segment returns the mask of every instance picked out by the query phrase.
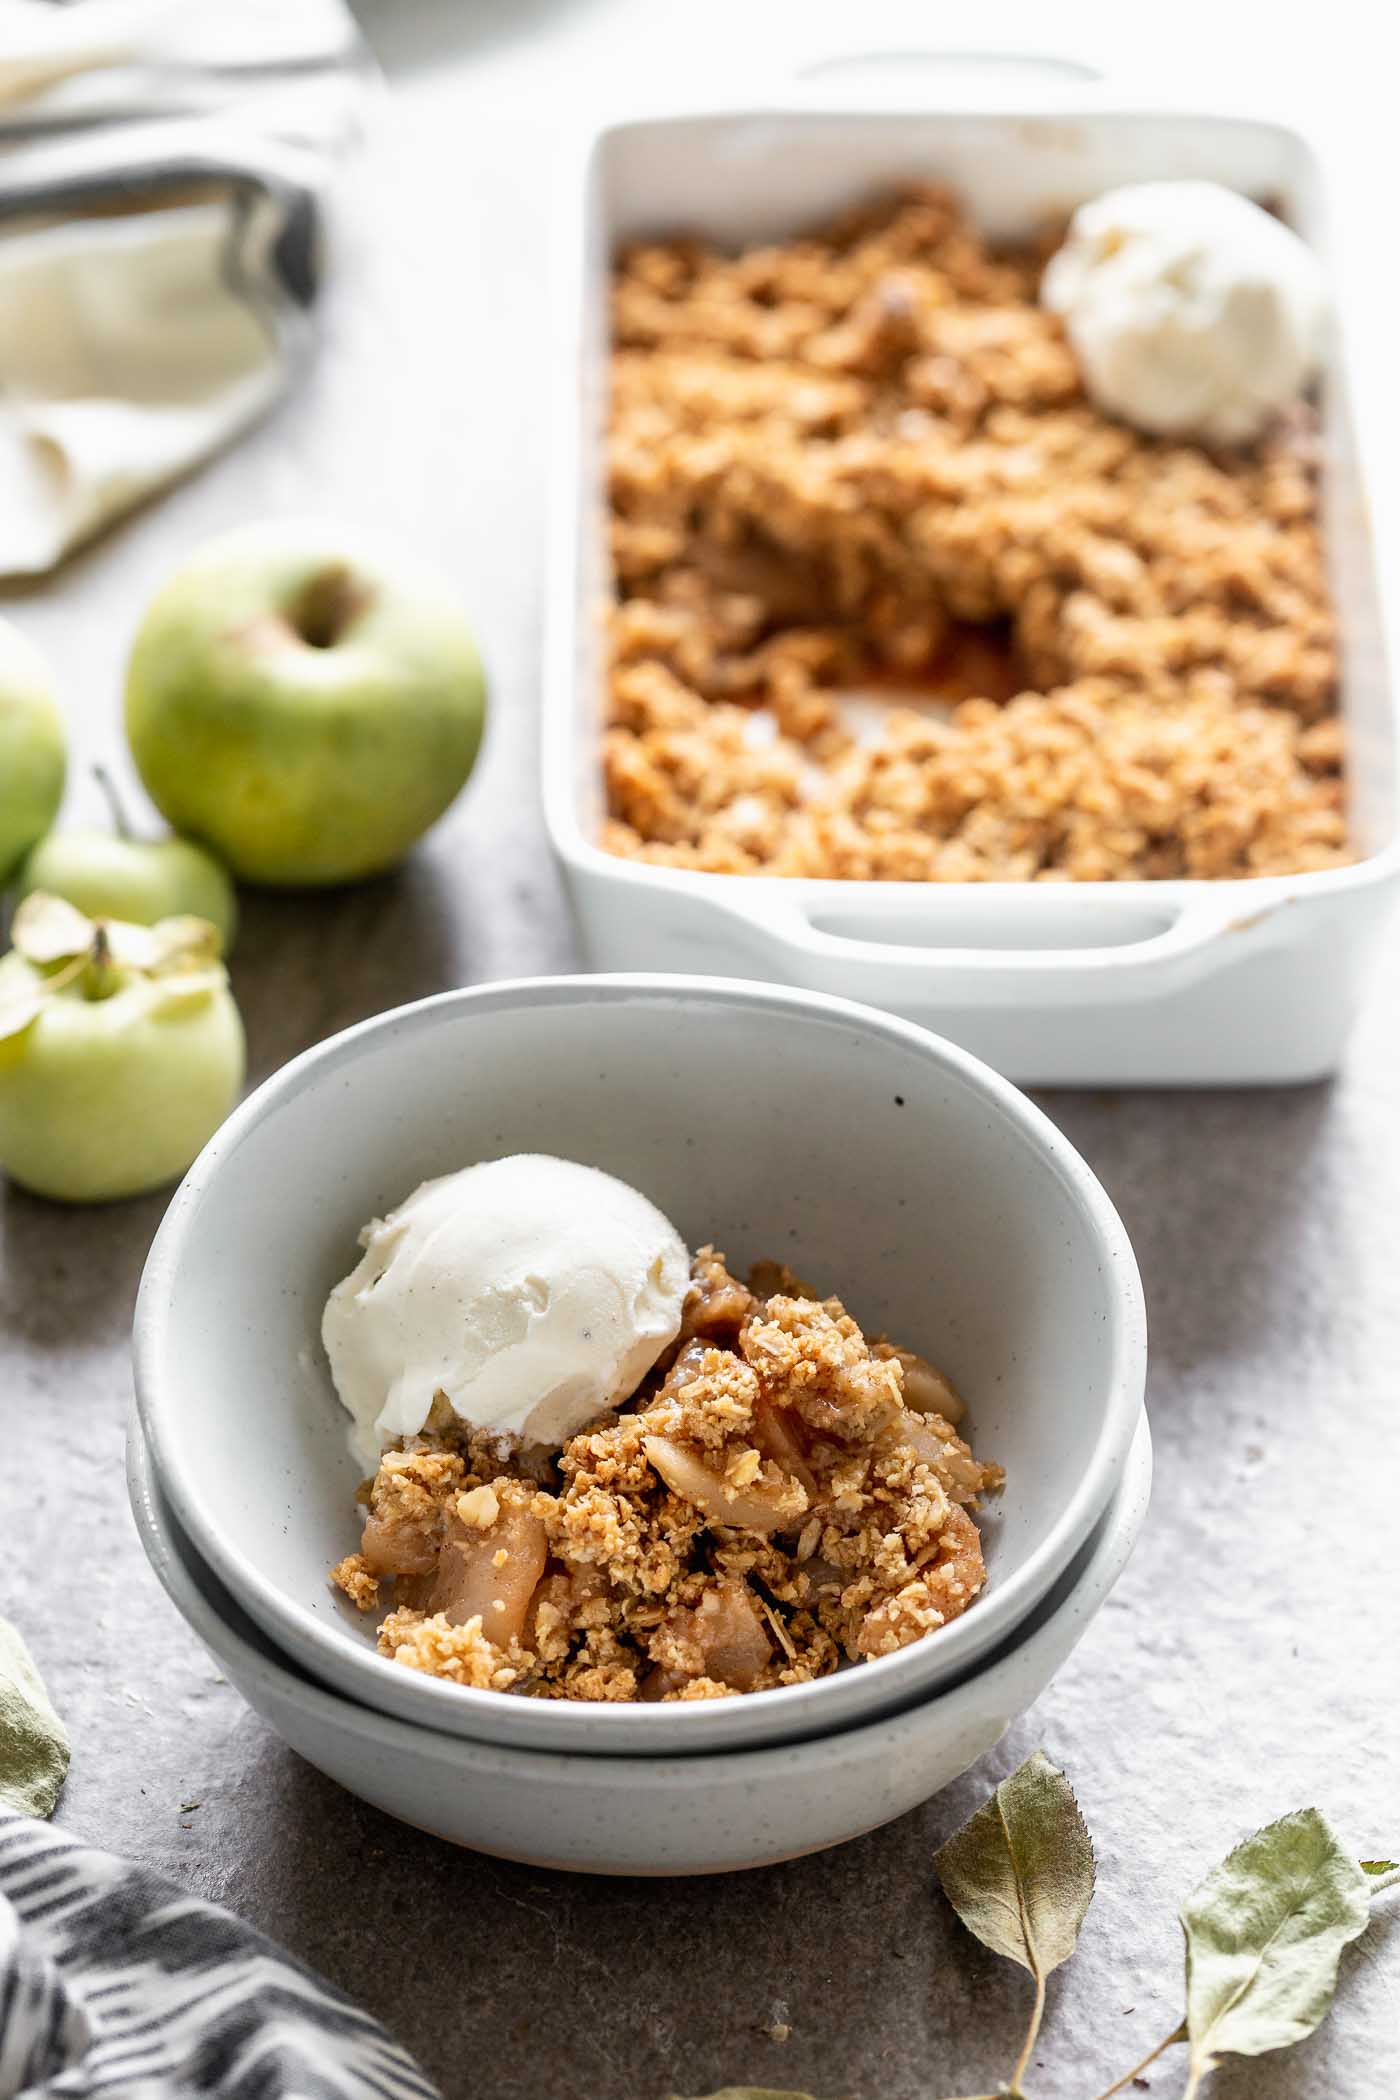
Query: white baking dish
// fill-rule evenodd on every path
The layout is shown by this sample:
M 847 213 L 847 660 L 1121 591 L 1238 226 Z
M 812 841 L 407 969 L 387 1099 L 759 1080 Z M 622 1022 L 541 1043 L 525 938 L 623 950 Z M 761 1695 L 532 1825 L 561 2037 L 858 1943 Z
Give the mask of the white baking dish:
M 1335 1068 L 1400 879 L 1395 712 L 1341 327 L 1325 393 L 1326 526 L 1343 642 L 1351 817 L 1362 858 L 1348 869 L 1243 882 L 930 885 L 712 876 L 630 863 L 600 850 L 601 605 L 607 588 L 600 465 L 606 379 L 606 281 L 611 250 L 626 237 L 686 227 L 731 244 L 782 236 L 858 197 L 912 178 L 951 182 L 989 232 L 1008 239 L 1116 183 L 1160 177 L 1204 176 L 1277 201 L 1306 238 L 1325 248 L 1320 177 L 1312 151 L 1295 131 L 1258 121 L 1111 105 L 1101 88 L 1074 89 L 1069 103 L 1061 85 L 1053 109 L 795 107 L 654 118 L 603 127 L 567 183 L 553 352 L 560 376 L 543 745 L 545 814 L 594 968 L 684 970 L 779 981 L 856 998 L 936 1028 L 1019 1081 L 1082 1084 L 1271 1083 L 1316 1078 Z

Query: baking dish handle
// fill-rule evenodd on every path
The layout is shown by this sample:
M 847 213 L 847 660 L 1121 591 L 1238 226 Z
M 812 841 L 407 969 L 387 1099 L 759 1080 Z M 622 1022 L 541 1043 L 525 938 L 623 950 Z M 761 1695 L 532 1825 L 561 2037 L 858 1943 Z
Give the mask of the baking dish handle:
M 938 912 L 936 896 L 918 910 L 886 917 L 886 930 L 871 932 L 871 918 L 879 913 L 878 886 L 864 884 L 859 905 L 820 905 L 778 887 L 720 907 L 745 929 L 745 944 L 777 978 L 883 1005 L 922 1001 L 948 1006 L 1076 1005 L 1155 997 L 1238 957 L 1243 939 L 1254 945 L 1287 908 L 1289 898 L 1277 896 L 1257 904 L 1239 898 L 1195 899 L 1173 910 L 1133 904 L 1122 911 L 1094 900 L 1102 932 L 1097 945 L 1000 945 L 1007 909 L 990 885 Z M 1029 929 L 1025 915 L 1017 913 L 1014 930 L 1023 942 Z M 1154 931 L 1133 931 L 1155 918 Z M 1003 914 L 993 930 L 992 911 Z
M 804 101 L 810 96 L 829 96 L 833 88 L 852 90 L 876 104 L 889 95 L 905 101 L 915 84 L 926 94 L 937 94 L 959 110 L 998 109 L 1031 101 L 1051 111 L 1060 100 L 1078 103 L 1105 83 L 1105 74 L 1096 64 L 1076 56 L 1035 51 L 905 47 L 817 53 L 787 69 L 781 85 L 789 100 Z

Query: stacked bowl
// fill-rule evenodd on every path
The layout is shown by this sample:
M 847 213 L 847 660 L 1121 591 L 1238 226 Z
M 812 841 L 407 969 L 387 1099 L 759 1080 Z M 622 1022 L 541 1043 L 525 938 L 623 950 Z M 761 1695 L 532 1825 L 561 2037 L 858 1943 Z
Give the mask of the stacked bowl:
M 145 1547 L 168 1594 L 249 1702 L 310 1762 L 392 1815 L 477 1849 L 542 1865 L 625 1874 L 707 1872 L 763 1864 L 842 1841 L 903 1813 L 964 1771 L 1047 1686 L 1125 1566 L 1146 1507 L 1152 1462 L 1143 1406 L 1145 1323 L 1137 1269 L 1120 1221 L 1089 1170 L 1038 1109 L 974 1058 L 910 1024 L 834 998 L 714 979 L 592 976 L 500 984 L 441 996 L 377 1017 L 315 1048 L 271 1078 L 221 1129 L 175 1196 L 146 1266 L 136 1321 L 137 1410 L 128 1447 L 132 1501 Z M 692 1247 L 714 1240 L 739 1268 L 760 1257 L 784 1258 L 847 1301 L 868 1333 L 889 1332 L 940 1365 L 967 1399 L 975 1449 L 1006 1467 L 1006 1486 L 980 1513 L 989 1583 L 966 1614 L 922 1641 L 814 1682 L 717 1700 L 635 1705 L 531 1699 L 450 1684 L 386 1659 L 325 1572 L 358 1543 L 357 1468 L 319 1341 L 327 1292 L 353 1264 L 358 1231 L 428 1178 L 514 1151 L 551 1153 L 602 1168 L 650 1196 Z

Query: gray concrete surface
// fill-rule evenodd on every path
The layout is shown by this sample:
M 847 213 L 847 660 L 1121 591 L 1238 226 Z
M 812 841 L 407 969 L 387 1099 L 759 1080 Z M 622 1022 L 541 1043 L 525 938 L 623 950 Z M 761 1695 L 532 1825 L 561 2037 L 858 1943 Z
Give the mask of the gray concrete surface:
M 385 2017 L 456 2100 L 653 2100 L 743 2081 L 879 2100 L 986 2091 L 1010 2067 L 1026 2005 L 1025 1979 L 969 1942 L 935 1890 L 930 1854 L 1004 1771 L 1041 1742 L 1070 1770 L 1098 1845 L 1101 1884 L 1076 1961 L 1055 1981 L 1032 2090 L 1044 2100 L 1089 2100 L 1176 2021 L 1181 1963 L 1175 1903 L 1238 1836 L 1290 1808 L 1317 1801 L 1363 1854 L 1400 1850 L 1400 1641 L 1397 1637 L 1400 1315 L 1395 1238 L 1400 1212 L 1400 973 L 1387 966 L 1339 1081 L 1288 1094 L 1046 1097 L 1120 1206 L 1141 1258 L 1152 1321 L 1156 1503 L 1133 1566 L 1070 1666 L 994 1757 L 920 1812 L 838 1852 L 734 1880 L 616 1884 L 558 1877 L 455 1852 L 369 1811 L 300 1762 L 242 1707 L 147 1574 L 124 1503 L 121 1462 L 132 1298 L 161 1201 L 69 1214 L 8 1191 L 1 1199 L 0 1607 L 25 1627 L 74 1738 L 60 1822 L 233 1907 Z M 224 524 L 295 507 L 370 519 L 450 566 L 474 605 L 495 676 L 492 744 L 471 793 L 402 876 L 338 898 L 249 900 L 234 971 L 259 1075 L 334 1028 L 401 1000 L 468 980 L 571 967 L 576 955 L 532 799 L 544 441 L 532 386 L 549 352 L 542 326 L 547 130 L 534 93 L 583 47 L 611 66 L 638 11 L 604 4 L 508 9 L 452 10 L 365 4 L 402 94 L 354 188 L 320 362 L 306 387 L 233 455 L 82 557 L 57 581 L 8 604 L 58 660 L 83 755 L 121 761 L 117 701 L 123 651 L 145 597 L 183 549 Z M 1293 2053 L 1221 2072 L 1221 2100 L 1366 2100 L 1390 2091 L 1399 2018 L 1400 1923 L 1389 1917 L 1347 1956 L 1334 2019 Z M 1148 2074 L 1154 2094 L 1180 2092 L 1182 2067 L 1170 2058 Z M 69 813 L 96 813 L 80 780 Z

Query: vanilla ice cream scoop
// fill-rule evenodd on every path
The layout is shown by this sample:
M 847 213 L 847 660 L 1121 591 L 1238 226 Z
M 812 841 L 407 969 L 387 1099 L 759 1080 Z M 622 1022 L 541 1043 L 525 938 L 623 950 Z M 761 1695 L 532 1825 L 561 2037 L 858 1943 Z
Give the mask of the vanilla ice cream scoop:
M 463 1423 L 557 1446 L 605 1409 L 627 1397 L 678 1332 L 690 1274 L 688 1249 L 655 1205 L 628 1185 L 592 1167 L 544 1155 L 518 1155 L 487 1162 L 422 1184 L 399 1208 L 364 1228 L 360 1264 L 330 1293 L 321 1330 L 337 1392 L 353 1421 L 351 1445 L 359 1462 L 372 1472 L 388 1442 L 421 1429 L 439 1392 Z
M 1316 257 L 1293 232 L 1250 200 L 1210 181 L 1163 181 L 1115 189 L 1079 209 L 1042 279 L 1041 303 L 1063 317 L 1090 396 L 1098 406 L 1150 434 L 1191 438 L 1218 445 L 1246 443 L 1307 387 L 1322 359 L 1328 307 L 1324 276 Z

